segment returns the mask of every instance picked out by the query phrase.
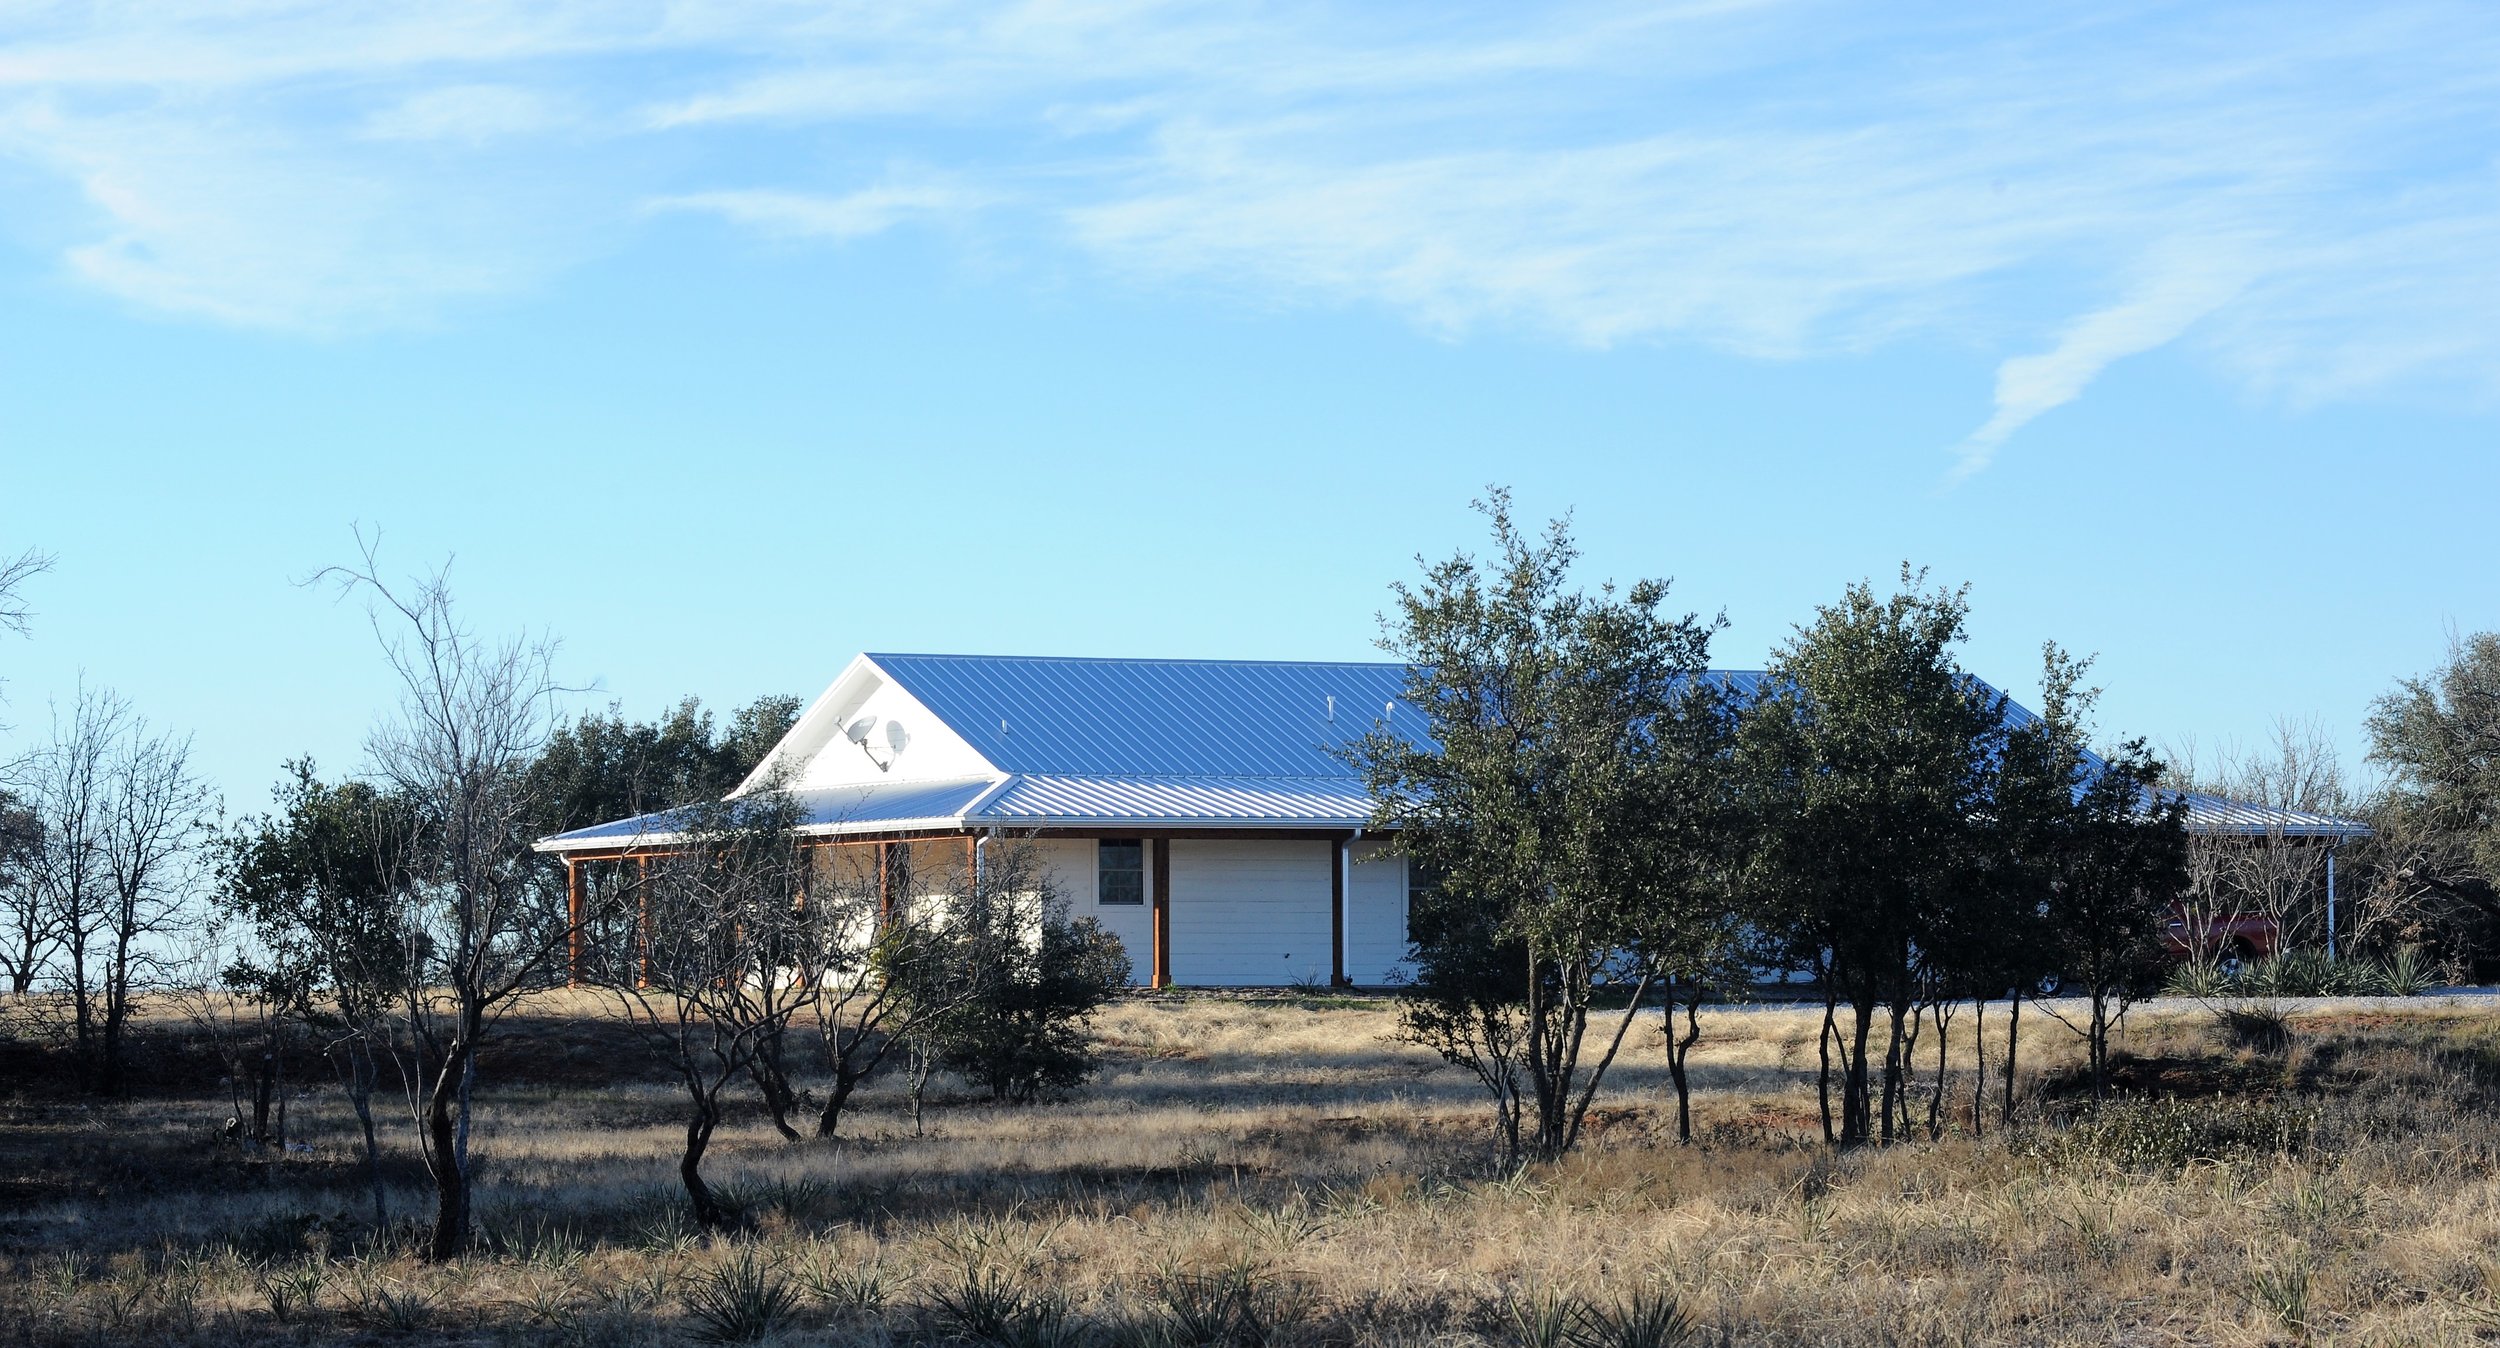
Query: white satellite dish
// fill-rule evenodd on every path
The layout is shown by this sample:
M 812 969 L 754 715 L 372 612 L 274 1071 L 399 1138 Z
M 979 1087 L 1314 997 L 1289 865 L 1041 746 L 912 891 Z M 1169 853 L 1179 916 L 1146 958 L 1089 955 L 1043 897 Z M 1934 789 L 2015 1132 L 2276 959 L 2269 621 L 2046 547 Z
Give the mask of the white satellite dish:
M 860 748 L 865 756 L 883 772 L 890 768 L 894 752 L 898 751 L 906 738 L 898 722 L 887 722 L 885 735 L 890 751 L 884 759 L 880 759 L 870 741 L 877 728 L 877 717 L 864 716 L 845 727 L 844 737 Z

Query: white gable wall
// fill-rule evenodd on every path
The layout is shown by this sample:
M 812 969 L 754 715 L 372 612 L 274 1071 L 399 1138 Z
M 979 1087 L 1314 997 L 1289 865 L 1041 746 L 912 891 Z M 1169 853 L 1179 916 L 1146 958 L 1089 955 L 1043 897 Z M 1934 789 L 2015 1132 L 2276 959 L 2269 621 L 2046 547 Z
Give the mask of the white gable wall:
M 795 785 L 803 789 L 905 780 L 958 780 L 996 775 L 992 765 L 901 686 L 887 679 L 872 666 L 863 664 L 850 671 L 808 715 L 809 725 L 795 728 L 785 744 L 804 757 L 795 770 Z M 845 728 L 864 718 L 872 721 L 866 750 L 847 739 Z M 889 730 L 898 727 L 904 747 L 898 751 L 890 747 Z

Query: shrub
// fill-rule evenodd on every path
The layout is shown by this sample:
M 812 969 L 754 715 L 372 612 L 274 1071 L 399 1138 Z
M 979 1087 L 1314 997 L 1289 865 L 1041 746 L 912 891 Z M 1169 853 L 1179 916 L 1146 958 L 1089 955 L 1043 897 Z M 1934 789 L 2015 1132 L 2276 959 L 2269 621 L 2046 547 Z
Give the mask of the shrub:
M 2094 1161 L 2138 1171 L 2178 1171 L 2194 1163 L 2273 1155 L 2300 1155 L 2308 1149 L 2319 1122 L 2318 1112 L 2278 1100 L 2210 1098 L 2194 1100 L 2124 1100 L 2105 1103 L 2081 1116 L 2064 1130 L 2034 1137 L 2017 1148 L 2054 1166 Z
M 2288 1051 L 2291 1041 L 2288 1017 L 2279 1007 L 2251 1003 L 2222 1007 L 2216 1014 L 2215 1026 L 2227 1047 L 2257 1052 L 2269 1056 L 2278 1056 Z
M 1121 942 L 1090 919 L 1067 921 L 1052 913 L 1041 922 L 1037 940 L 1007 939 L 975 942 L 976 957 L 985 962 L 975 981 L 977 992 L 930 1027 L 931 1046 L 939 1063 L 985 1090 L 995 1102 L 1023 1104 L 1073 1089 L 1090 1079 L 1096 1067 L 1086 1022 L 1129 983 L 1130 964 Z

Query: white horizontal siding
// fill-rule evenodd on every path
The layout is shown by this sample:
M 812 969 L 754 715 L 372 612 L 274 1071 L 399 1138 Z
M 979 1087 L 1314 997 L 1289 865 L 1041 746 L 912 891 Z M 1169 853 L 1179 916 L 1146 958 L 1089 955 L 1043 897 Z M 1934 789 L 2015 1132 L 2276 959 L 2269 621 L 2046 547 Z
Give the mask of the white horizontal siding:
M 1039 844 L 1055 890 L 1066 901 L 1069 918 L 1090 918 L 1121 941 L 1130 961 L 1130 980 L 1133 985 L 1149 984 L 1152 974 L 1152 843 L 1146 843 L 1147 903 L 1105 905 L 1099 902 L 1098 839 L 1052 839 Z
M 1278 986 L 1305 979 L 1325 985 L 1332 971 L 1332 845 L 1324 841 L 1226 841 L 1176 840 L 1171 843 L 1170 966 L 1174 983 L 1183 986 Z

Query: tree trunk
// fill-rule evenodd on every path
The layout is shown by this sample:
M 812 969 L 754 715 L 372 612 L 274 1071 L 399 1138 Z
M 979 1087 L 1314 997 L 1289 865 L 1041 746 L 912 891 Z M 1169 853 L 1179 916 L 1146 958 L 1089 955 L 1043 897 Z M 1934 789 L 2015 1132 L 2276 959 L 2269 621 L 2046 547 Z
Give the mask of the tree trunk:
M 378 1238 L 388 1230 L 386 1192 L 372 1107 L 372 1096 L 378 1072 L 370 1047 L 360 1037 L 348 1050 L 349 1099 L 361 1129 L 374 1212 L 375 1231 Z
M 1949 1015 L 1946 1003 L 1940 1001 L 1934 1004 L 1931 1011 L 1937 1029 L 1937 1069 L 1935 1085 L 1928 1114 L 1928 1128 L 1931 1141 L 1941 1138 L 1943 1117 L 1942 1112 L 1947 1088 L 1949 1037 Z
M 1819 1066 L 1818 1079 L 1818 1101 L 1826 1145 L 1837 1144 L 1838 1138 L 1832 1115 L 1831 1100 L 1831 1046 L 1838 1032 L 1836 1024 L 1836 993 L 1827 979 L 1821 1033 L 1818 1043 Z
M 1985 1059 L 1984 1028 L 1984 1015 L 1986 999 L 1975 999 L 1974 1040 L 1974 1089 L 1972 1123 L 1974 1137 L 1984 1136 L 1983 1120 L 1987 1083 L 1987 1067 Z
M 866 1074 L 837 1065 L 833 1081 L 828 1088 L 826 1100 L 817 1120 L 815 1135 L 820 1138 L 831 1138 L 837 1136 L 840 1116 L 858 1085 Z
M 1853 1003 L 1853 1045 L 1846 1053 L 1843 1106 L 1842 1143 L 1848 1145 L 1863 1143 L 1870 1139 L 1872 1132 L 1872 1094 L 1867 1065 L 1867 1051 L 1873 1023 L 1875 1008 L 1872 1002 Z
M 1888 1041 L 1882 1092 L 1881 1135 L 1884 1141 L 1907 1140 L 1910 1130 L 1910 1109 L 1908 1071 L 1913 1057 L 1919 1022 L 1916 1007 L 1896 1002 L 1888 1007 Z
M 2003 1081 L 2001 1125 L 2008 1127 L 2012 1126 L 2016 1105 L 2016 1075 L 2018 1054 L 2020 1015 L 2025 996 L 2017 987 L 2010 998 L 2008 1044 L 2003 1070 Z
M 455 1039 L 436 1075 L 427 1095 L 425 1125 L 429 1140 L 437 1210 L 428 1248 L 428 1259 L 443 1263 L 457 1258 L 468 1249 L 471 1195 L 462 1135 L 465 1131 L 461 1105 L 472 1047 L 465 1037 Z
M 274 1051 L 265 1047 L 256 1065 L 253 1087 L 253 1118 L 249 1138 L 255 1145 L 267 1145 L 272 1138 L 271 1119 L 275 1082 Z
M 696 1223 L 705 1231 L 718 1231 L 727 1225 L 726 1215 L 700 1173 L 700 1166 L 719 1116 L 717 1102 L 698 1085 L 694 1089 L 695 1107 L 688 1119 L 685 1144 L 679 1167 L 682 1182 L 687 1192 Z
M 2093 989 L 2093 1024 L 2084 1039 L 2093 1057 L 2093 1101 L 2099 1103 L 2110 1095 L 2110 1004 L 2098 987 Z
M 750 1066 L 750 1073 L 766 1106 L 773 1125 L 785 1141 L 799 1141 L 803 1135 L 790 1123 L 789 1116 L 798 1104 L 796 1093 L 791 1084 L 781 1054 L 780 1036 L 776 1034 L 760 1038 L 756 1055 Z M 820 1127 L 819 1135 L 826 1135 Z
M 1677 1097 L 1678 1138 L 1680 1143 L 1690 1144 L 1692 1140 L 1690 1089 L 1687 1068 L 1689 1052 L 1698 1038 L 1697 1011 L 1700 991 L 1696 988 L 1685 1002 L 1686 1030 L 1681 1034 L 1676 1033 L 1673 1024 L 1676 1002 L 1671 987 L 1666 1009 L 1667 1023 L 1666 1027 L 1670 1058 L 1670 1071 Z

